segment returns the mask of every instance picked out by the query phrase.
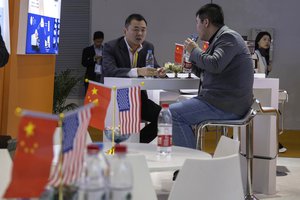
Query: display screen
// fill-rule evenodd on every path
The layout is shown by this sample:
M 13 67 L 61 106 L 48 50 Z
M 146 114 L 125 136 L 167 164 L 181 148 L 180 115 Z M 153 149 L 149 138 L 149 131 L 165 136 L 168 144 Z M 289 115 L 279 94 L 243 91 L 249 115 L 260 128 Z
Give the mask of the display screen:
M 10 52 L 10 36 L 9 19 L 9 15 L 8 0 L 0 0 L 0 18 L 1 34 L 3 39 L 5 43 L 6 49 L 7 47 L 8 52 Z
M 26 54 L 58 54 L 59 39 L 60 31 L 60 20 L 61 0 L 29 0 L 28 9 L 28 14 L 26 44 Z

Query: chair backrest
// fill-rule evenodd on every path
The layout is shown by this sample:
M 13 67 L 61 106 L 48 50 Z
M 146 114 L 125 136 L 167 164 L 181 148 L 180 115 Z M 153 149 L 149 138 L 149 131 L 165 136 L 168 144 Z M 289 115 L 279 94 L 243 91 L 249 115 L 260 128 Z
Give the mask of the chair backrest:
M 131 163 L 133 172 L 133 183 L 132 200 L 142 200 L 140 199 L 147 200 L 156 200 L 157 198 L 155 191 L 150 175 L 146 160 L 144 155 L 132 154 L 128 154 L 127 158 L 130 163 Z
M 11 172 L 13 164 L 12 160 L 7 149 L 0 149 L 0 169 L 0 199 L 2 199 L 2 197 L 4 194 L 9 183 L 10 183 L 11 177 Z
M 229 156 L 217 158 L 202 160 L 191 159 L 187 159 L 179 173 L 170 193 L 169 200 L 181 200 L 185 199 L 192 200 L 236 200 L 240 200 L 244 199 L 244 196 L 242 182 L 239 154 L 235 154 Z
M 215 158 L 227 156 L 235 154 L 238 154 L 240 150 L 240 142 L 236 140 L 234 140 L 225 136 L 221 136 L 221 137 L 219 141 L 213 156 Z

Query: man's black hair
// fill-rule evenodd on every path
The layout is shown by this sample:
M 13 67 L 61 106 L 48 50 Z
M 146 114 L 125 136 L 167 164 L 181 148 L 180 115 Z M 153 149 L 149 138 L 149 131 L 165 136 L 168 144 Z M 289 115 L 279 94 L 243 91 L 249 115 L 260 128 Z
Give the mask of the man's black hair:
M 97 31 L 95 32 L 94 33 L 93 40 L 100 39 L 104 39 L 104 33 L 101 31 Z
M 201 20 L 202 22 L 204 19 L 208 19 L 214 26 L 219 27 L 223 26 L 224 24 L 224 16 L 223 12 L 222 7 L 216 4 L 210 3 L 203 6 L 197 11 L 196 16 L 197 18 L 198 16 Z
M 146 23 L 147 26 L 147 22 L 146 20 L 142 15 L 134 13 L 134 14 L 129 15 L 126 20 L 125 23 L 125 27 L 127 28 L 130 24 L 132 20 L 143 21 Z

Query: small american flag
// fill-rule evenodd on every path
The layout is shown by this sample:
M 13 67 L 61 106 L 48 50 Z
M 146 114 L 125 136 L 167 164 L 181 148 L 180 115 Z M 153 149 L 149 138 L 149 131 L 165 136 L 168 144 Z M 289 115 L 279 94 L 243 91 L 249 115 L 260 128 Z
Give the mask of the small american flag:
M 62 147 L 63 155 L 63 161 L 61 167 L 57 164 L 54 171 L 50 177 L 49 185 L 57 187 L 61 183 L 67 185 L 74 184 L 80 176 L 83 164 L 87 130 L 90 119 L 90 108 L 81 108 L 76 112 L 66 116 L 63 121 L 63 126 L 62 124 L 63 132 L 63 143 Z M 60 177 L 60 169 L 62 175 Z
M 139 86 L 135 86 L 133 87 L 118 89 L 117 90 L 117 102 L 119 110 L 119 114 L 120 132 L 122 134 L 126 134 L 139 133 L 140 129 L 141 114 L 141 110 L 140 105 L 141 105 L 140 88 Z

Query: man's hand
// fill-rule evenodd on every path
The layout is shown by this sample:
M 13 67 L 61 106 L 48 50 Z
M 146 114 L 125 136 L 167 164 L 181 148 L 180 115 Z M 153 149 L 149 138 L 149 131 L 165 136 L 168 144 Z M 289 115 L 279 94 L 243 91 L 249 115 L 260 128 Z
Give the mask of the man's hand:
M 145 76 L 143 77 L 152 76 L 157 76 L 158 74 L 158 72 L 156 68 L 147 67 L 143 67 L 141 68 L 137 68 L 138 77 L 139 76 Z
M 95 55 L 94 58 L 95 63 L 96 62 L 100 62 L 102 58 L 102 56 L 99 56 Z
M 164 68 L 158 68 L 157 71 L 157 76 L 161 78 L 167 77 L 166 76 L 166 72 Z
M 184 46 L 186 50 L 190 53 L 191 53 L 193 49 L 199 47 L 198 44 L 197 44 L 192 40 L 189 38 L 187 38 L 184 43 Z

